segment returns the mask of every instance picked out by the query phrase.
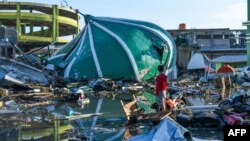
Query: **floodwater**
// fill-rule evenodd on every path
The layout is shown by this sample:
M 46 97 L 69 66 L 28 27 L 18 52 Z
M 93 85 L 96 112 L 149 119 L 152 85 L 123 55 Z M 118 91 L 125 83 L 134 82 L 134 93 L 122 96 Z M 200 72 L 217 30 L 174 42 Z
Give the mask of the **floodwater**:
M 125 97 L 129 97 L 132 95 L 126 94 L 113 99 L 109 98 L 103 98 L 103 101 L 100 107 L 99 116 L 96 116 L 96 124 L 92 127 L 94 116 L 73 120 L 67 120 L 65 116 L 69 116 L 73 110 L 77 115 L 95 114 L 97 106 L 99 99 L 93 96 L 89 96 L 90 100 L 90 104 L 79 106 L 74 102 L 69 102 L 65 103 L 61 102 L 56 102 L 50 106 L 34 107 L 24 111 L 19 114 L 0 114 L 0 141 L 5 141 L 38 140 L 42 141 L 55 140 L 67 140 L 76 136 L 80 135 L 83 140 L 86 136 L 90 140 L 103 140 L 108 139 L 117 134 L 116 140 L 122 140 L 125 128 L 124 128 L 127 122 L 120 100 Z M 56 114 L 58 116 L 63 118 L 60 119 L 56 118 L 52 113 Z M 72 108 L 72 111 L 67 110 L 66 106 Z M 12 108 L 15 109 L 16 105 Z
M 56 140 L 67 140 L 78 135 L 83 135 L 89 139 L 87 140 L 94 140 L 99 141 L 108 139 L 117 134 L 118 137 L 114 140 L 122 140 L 124 134 L 118 134 L 120 133 L 124 133 L 124 128 L 127 122 L 126 118 L 124 114 L 123 109 L 120 102 L 121 98 L 122 97 L 111 99 L 104 98 L 99 113 L 102 114 L 97 117 L 97 122 L 93 129 L 91 128 L 94 117 L 83 118 L 71 121 L 63 119 L 60 120 L 55 118 L 52 114 L 47 112 L 42 108 L 36 109 L 32 109 L 28 112 L 18 115 L 10 115 L 0 116 L 1 120 L 0 131 L 0 141 L 10 141 L 33 140 L 43 141 Z M 230 94 L 224 94 L 223 96 L 219 96 L 222 94 L 215 94 L 208 97 L 204 97 L 199 95 L 188 97 L 189 103 L 194 104 L 193 106 L 201 105 L 214 104 L 218 104 L 218 101 L 222 98 L 227 98 L 240 93 L 230 89 Z M 222 139 L 222 132 L 219 130 L 210 130 L 190 129 L 194 137 L 197 137 L 203 139 Z M 75 111 L 80 113 L 85 114 L 95 113 L 98 101 L 98 99 L 94 98 L 90 98 L 90 103 L 82 107 L 75 106 L 71 103 L 67 103 L 68 106 L 72 106 Z M 65 110 L 65 106 L 64 102 L 59 104 L 55 104 L 55 111 L 61 114 L 67 113 Z M 132 135 L 140 133 L 144 133 L 151 129 L 152 124 L 145 124 L 143 125 L 137 125 L 140 127 L 144 127 L 140 131 Z M 132 96 L 128 94 L 123 94 L 122 98 L 127 97 Z M 246 91 L 241 91 L 242 93 L 246 93 Z M 8 120 L 12 120 L 9 123 Z
M 126 123 L 126 119 L 121 106 L 120 100 L 116 99 L 114 100 L 108 99 L 104 99 L 100 111 L 101 115 L 97 117 L 97 122 L 95 128 L 91 129 L 93 117 L 83 118 L 71 121 L 63 119 L 55 119 L 53 115 L 45 112 L 42 108 L 38 110 L 36 109 L 28 113 L 28 115 L 22 115 L 18 116 L 14 115 L 7 115 L 1 116 L 0 135 L 0 141 L 35 140 L 41 141 L 56 140 L 67 140 L 72 137 L 82 134 L 88 136 L 92 133 L 93 139 L 91 140 L 104 140 L 109 138 L 119 132 Z M 74 107 L 75 112 L 78 112 L 84 114 L 95 113 L 98 99 L 91 98 L 90 103 L 82 107 Z M 60 103 L 55 106 L 55 112 L 62 114 L 68 114 L 65 110 L 65 103 Z M 14 118 L 13 123 L 7 122 L 10 118 Z M 72 103 L 67 103 L 68 106 L 76 106 Z M 122 136 L 116 139 L 117 140 L 121 140 Z M 21 119 L 23 121 L 17 121 Z

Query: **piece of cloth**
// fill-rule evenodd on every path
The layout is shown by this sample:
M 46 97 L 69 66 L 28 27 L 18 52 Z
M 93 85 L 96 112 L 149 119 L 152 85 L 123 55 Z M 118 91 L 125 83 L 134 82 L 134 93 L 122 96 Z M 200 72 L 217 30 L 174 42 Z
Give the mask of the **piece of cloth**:
M 167 76 L 164 74 L 162 73 L 158 75 L 156 79 L 156 95 L 160 95 L 158 94 L 162 91 L 166 91 L 168 88 Z
M 175 102 L 171 99 L 167 98 L 169 99 L 164 100 L 166 101 L 166 107 L 172 111 L 174 107 Z
M 234 119 L 235 121 L 234 125 L 242 125 L 243 123 L 243 119 L 239 116 L 233 115 L 229 115 L 229 117 Z
M 162 91 L 158 93 L 160 94 L 155 96 L 157 97 L 158 110 L 156 111 L 165 111 L 166 109 L 165 98 L 166 100 L 167 95 L 166 91 Z

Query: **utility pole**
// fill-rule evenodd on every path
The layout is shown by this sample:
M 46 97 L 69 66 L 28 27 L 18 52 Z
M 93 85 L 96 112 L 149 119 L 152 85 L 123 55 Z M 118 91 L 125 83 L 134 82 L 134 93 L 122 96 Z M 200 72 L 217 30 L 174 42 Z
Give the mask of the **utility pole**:
M 243 22 L 243 25 L 247 26 L 247 38 L 246 36 L 247 44 L 247 65 L 250 66 L 250 0 L 247 0 L 247 17 L 248 19 L 247 20 L 249 21 Z

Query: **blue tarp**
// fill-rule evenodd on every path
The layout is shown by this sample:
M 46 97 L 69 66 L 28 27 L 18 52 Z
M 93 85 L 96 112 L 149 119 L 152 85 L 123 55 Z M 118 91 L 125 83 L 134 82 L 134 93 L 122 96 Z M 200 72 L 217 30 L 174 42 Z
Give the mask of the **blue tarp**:
M 183 127 L 174 121 L 168 118 L 164 118 L 161 123 L 156 127 L 150 131 L 148 133 L 132 137 L 126 141 L 183 141 L 192 140 L 192 137 L 190 132 L 188 131 Z
M 4 73 L 0 68 L 0 80 L 4 78 L 6 74 L 7 73 Z

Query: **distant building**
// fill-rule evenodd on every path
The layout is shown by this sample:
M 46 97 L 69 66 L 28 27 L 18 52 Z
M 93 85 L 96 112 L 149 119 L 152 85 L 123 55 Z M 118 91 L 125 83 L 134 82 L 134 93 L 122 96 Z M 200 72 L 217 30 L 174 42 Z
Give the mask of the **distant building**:
M 175 39 L 177 46 L 185 46 L 190 47 L 197 46 L 202 49 L 212 49 L 217 48 L 215 49 L 235 48 L 245 48 L 246 46 L 246 30 L 243 29 L 231 30 L 228 28 L 216 28 L 214 29 L 183 29 L 171 30 L 167 30 L 172 36 Z
M 167 30 L 172 36 L 175 41 L 177 48 L 177 64 L 180 66 L 185 68 L 187 65 L 188 61 L 191 57 L 192 52 L 197 52 L 198 51 L 205 54 L 211 59 L 224 55 L 246 55 L 246 30 L 242 29 L 232 30 L 228 28 L 200 29 L 186 29 L 186 25 L 182 23 L 182 24 L 179 25 L 179 29 L 173 30 Z

